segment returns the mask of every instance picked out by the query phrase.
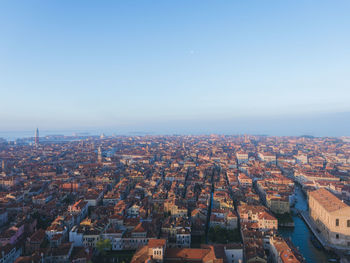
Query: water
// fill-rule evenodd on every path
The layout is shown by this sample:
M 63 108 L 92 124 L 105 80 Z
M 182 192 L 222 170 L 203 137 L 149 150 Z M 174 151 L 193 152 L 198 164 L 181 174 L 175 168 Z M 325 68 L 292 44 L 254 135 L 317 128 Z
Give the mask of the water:
M 312 243 L 311 240 L 312 233 L 309 229 L 306 224 L 301 218 L 296 215 L 293 215 L 293 219 L 295 224 L 295 228 L 280 228 L 279 232 L 283 237 L 287 238 L 291 238 L 293 243 L 299 250 L 308 263 L 324 263 L 328 261 L 332 256 L 328 254 L 325 250 L 316 248 Z M 295 192 L 297 201 L 295 206 L 297 209 L 307 211 L 308 209 L 307 201 L 299 185 L 296 185 Z
M 0 131 L 0 137 L 9 141 L 13 141 L 17 139 L 29 138 L 35 136 L 35 129 L 34 129 L 30 131 Z M 40 130 L 39 128 L 39 133 L 40 137 L 42 137 L 50 135 L 74 135 L 74 133 L 82 133 L 84 132 L 88 134 L 86 135 L 90 135 L 90 133 L 89 132 L 81 131 L 59 130 L 55 131 L 55 130 L 50 131 L 44 130 Z M 94 134 L 98 134 L 100 133 L 96 133 Z
M 12 141 L 17 139 L 22 138 L 34 137 L 35 135 L 35 130 L 31 130 L 33 131 L 0 131 L 0 138 L 1 138 Z
M 127 131 L 112 129 L 96 129 L 74 130 L 43 130 L 39 128 L 39 133 L 40 137 L 51 135 L 58 135 L 73 136 L 78 135 L 91 136 L 95 135 L 96 136 L 103 134 L 107 136 L 121 135 L 130 136 L 141 136 L 150 135 L 154 134 L 150 132 L 136 131 Z M 0 137 L 9 141 L 14 141 L 20 139 L 34 137 L 36 128 L 35 129 L 26 131 L 0 131 Z

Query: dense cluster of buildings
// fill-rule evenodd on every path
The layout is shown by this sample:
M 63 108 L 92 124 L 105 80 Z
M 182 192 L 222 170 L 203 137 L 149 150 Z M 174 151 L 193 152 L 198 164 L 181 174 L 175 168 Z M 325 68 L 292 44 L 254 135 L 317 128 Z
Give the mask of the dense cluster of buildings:
M 0 183 L 0 262 L 86 262 L 94 260 L 106 252 L 136 251 L 131 262 L 225 262 L 230 263 L 249 262 L 305 262 L 303 257 L 290 241 L 281 237 L 278 232 L 280 216 L 290 214 L 294 201 L 295 182 L 301 185 L 305 193 L 309 193 L 310 216 L 326 238 L 339 246 L 350 247 L 350 210 L 346 203 L 350 198 L 350 143 L 341 139 L 329 138 L 233 136 L 194 136 L 90 137 L 66 140 L 39 140 L 38 135 L 33 144 L 2 141 L 0 145 L 1 174 Z M 208 232 L 224 234 L 228 239 L 212 239 Z

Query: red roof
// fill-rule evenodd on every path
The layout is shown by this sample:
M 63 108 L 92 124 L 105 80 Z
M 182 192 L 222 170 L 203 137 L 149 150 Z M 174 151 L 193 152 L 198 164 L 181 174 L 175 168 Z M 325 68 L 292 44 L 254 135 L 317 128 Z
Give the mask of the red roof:
M 148 243 L 148 247 L 150 248 L 163 247 L 166 245 L 166 239 L 150 239 Z

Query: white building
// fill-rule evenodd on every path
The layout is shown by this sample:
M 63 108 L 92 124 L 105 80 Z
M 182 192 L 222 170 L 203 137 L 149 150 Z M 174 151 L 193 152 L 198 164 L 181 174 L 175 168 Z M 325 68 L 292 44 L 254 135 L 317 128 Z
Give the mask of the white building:
M 72 242 L 74 247 L 81 246 L 83 246 L 83 235 L 84 231 L 78 226 L 77 225 L 73 227 L 69 233 L 69 242 Z
M 224 245 L 224 249 L 226 257 L 227 263 L 242 263 L 243 261 L 243 248 L 242 244 L 236 243 L 238 244 L 228 244 Z

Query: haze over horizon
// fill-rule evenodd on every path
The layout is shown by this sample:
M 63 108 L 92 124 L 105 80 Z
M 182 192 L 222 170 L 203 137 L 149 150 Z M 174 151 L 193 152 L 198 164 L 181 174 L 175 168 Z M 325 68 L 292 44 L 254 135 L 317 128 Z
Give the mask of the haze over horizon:
M 350 1 L 269 1 L 237 2 L 213 1 L 123 1 L 113 2 L 73 1 L 2 1 L 0 5 L 0 31 L 2 38 L 0 45 L 0 132 L 33 130 L 37 127 L 42 130 L 96 130 L 123 133 L 139 131 L 158 134 L 191 133 L 294 135 L 335 136 L 350 136 L 350 26 Z
M 333 137 L 350 136 L 350 113 L 338 113 L 336 114 L 324 114 L 312 116 L 296 117 L 292 117 L 286 118 L 282 116 L 267 119 L 245 118 L 240 118 L 224 120 L 220 119 L 203 122 L 202 120 L 170 120 L 167 122 L 154 122 L 116 127 L 91 127 L 64 129 L 60 128 L 54 129 L 40 129 L 41 136 L 52 135 L 71 135 L 77 133 L 88 133 L 88 135 L 99 135 L 103 133 L 107 135 L 176 135 L 207 135 L 211 134 L 232 135 L 246 134 L 253 135 L 282 136 L 301 136 L 308 135 L 318 137 Z M 34 137 L 35 128 L 27 130 L 18 130 L 0 131 L 0 138 L 12 139 L 27 137 Z M 340 128 L 339 122 L 342 127 Z

